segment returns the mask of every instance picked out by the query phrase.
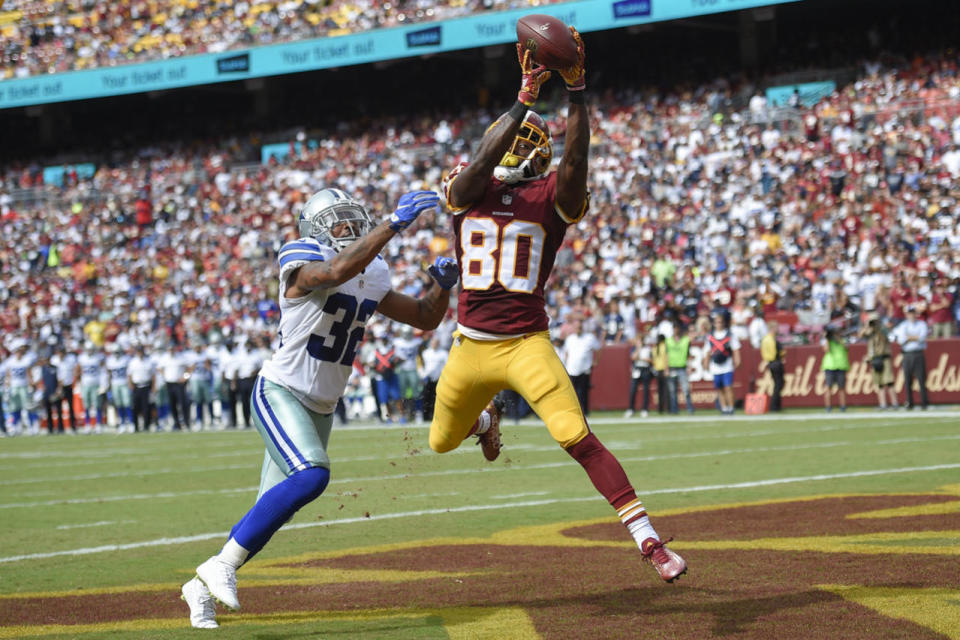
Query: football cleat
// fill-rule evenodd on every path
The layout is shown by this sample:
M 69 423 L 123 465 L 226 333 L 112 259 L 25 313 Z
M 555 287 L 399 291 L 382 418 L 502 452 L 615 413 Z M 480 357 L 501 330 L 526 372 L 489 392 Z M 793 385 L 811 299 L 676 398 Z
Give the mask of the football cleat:
M 503 411 L 505 407 L 505 402 L 496 395 L 489 405 L 485 409 L 489 414 L 491 422 L 489 428 L 483 433 L 478 435 L 478 444 L 481 446 L 484 457 L 489 461 L 494 461 L 499 456 L 502 445 L 500 435 L 500 422 Z
M 219 626 L 215 618 L 215 602 L 207 586 L 195 576 L 181 587 L 181 599 L 186 602 L 190 610 L 190 622 L 193 627 L 203 629 L 218 628 Z
M 662 541 L 652 537 L 644 540 L 641 545 L 642 556 L 651 563 L 663 580 L 670 583 L 687 571 L 687 566 L 682 557 L 665 546 L 672 538 Z
M 213 556 L 197 567 L 196 571 L 199 579 L 206 585 L 212 596 L 229 608 L 235 610 L 240 608 L 237 592 L 237 586 L 236 569 L 222 560 L 217 556 Z

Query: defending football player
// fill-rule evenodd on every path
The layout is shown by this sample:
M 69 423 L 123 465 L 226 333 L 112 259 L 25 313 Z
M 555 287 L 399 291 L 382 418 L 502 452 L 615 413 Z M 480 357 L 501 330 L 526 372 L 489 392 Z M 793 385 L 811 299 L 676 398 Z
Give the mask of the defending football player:
M 392 290 L 388 266 L 378 253 L 394 235 L 408 227 L 423 211 L 437 207 L 440 197 L 433 191 L 420 191 L 404 194 L 391 218 L 371 230 L 371 219 L 362 205 L 339 189 L 325 189 L 313 195 L 302 208 L 298 222 L 301 239 L 282 245 L 279 254 L 280 345 L 259 372 L 250 401 L 255 425 L 266 446 L 257 503 L 235 525 L 221 551 L 197 567 L 197 576 L 182 586 L 182 595 L 189 605 L 192 626 L 199 628 L 216 628 L 214 597 L 233 610 L 239 608 L 235 571 L 258 552 L 286 520 L 325 491 L 330 475 L 326 450 L 336 405 L 344 390 L 367 323 L 375 311 L 395 320 L 427 331 L 436 328 L 449 306 L 449 290 L 459 279 L 454 260 L 440 257 L 428 270 L 436 283 L 418 300 Z
M 448 361 L 440 377 L 429 441 L 432 450 L 441 453 L 455 449 L 466 437 L 476 434 L 487 460 L 495 460 L 501 448 L 499 430 L 501 407 L 493 398 L 501 389 L 511 389 L 522 395 L 546 425 L 552 436 L 585 470 L 596 489 L 613 505 L 642 552 L 668 583 L 686 571 L 685 561 L 661 542 L 619 462 L 589 430 L 569 377 L 550 342 L 543 290 L 568 226 L 582 220 L 590 205 L 587 187 L 589 125 L 584 96 L 585 79 L 583 42 L 571 26 L 579 51 L 579 63 L 559 72 L 567 86 L 569 102 L 565 149 L 557 170 L 551 173 L 552 145 L 547 123 L 531 108 L 551 71 L 533 64 L 529 52 L 517 45 L 523 79 L 516 103 L 488 129 L 470 163 L 456 166 L 444 181 L 444 193 L 453 217 L 461 286 L 458 303 L 458 326 Z

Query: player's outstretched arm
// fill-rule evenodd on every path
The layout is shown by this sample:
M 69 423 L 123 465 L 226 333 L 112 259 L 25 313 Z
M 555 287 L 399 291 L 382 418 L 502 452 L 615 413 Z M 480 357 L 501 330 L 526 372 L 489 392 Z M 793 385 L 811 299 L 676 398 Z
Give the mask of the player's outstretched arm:
M 450 289 L 458 282 L 458 269 L 454 259 L 440 257 L 428 270 L 435 283 L 421 298 L 416 299 L 392 290 L 381 300 L 377 310 L 384 315 L 396 321 L 413 326 L 422 330 L 433 330 L 440 324 L 449 306 Z
M 520 124 L 529 109 L 536 101 L 541 86 L 552 74 L 542 65 L 534 66 L 530 51 L 517 44 L 518 57 L 521 69 L 521 88 L 516 102 L 507 113 L 501 115 L 485 133 L 476 152 L 468 165 L 451 184 L 447 195 L 450 206 L 456 208 L 466 207 L 480 199 L 494 170 L 512 143 L 519 129 Z
M 588 195 L 587 187 L 588 162 L 590 133 L 589 126 L 589 116 L 585 103 L 585 52 L 582 40 L 575 28 L 570 27 L 571 32 L 578 45 L 578 64 L 559 71 L 567 86 L 569 102 L 566 136 L 564 152 L 558 167 L 556 204 L 564 218 L 569 221 L 578 221 L 586 209 Z
M 397 209 L 389 219 L 343 249 L 332 260 L 311 262 L 296 270 L 292 276 L 286 294 L 290 298 L 300 297 L 312 290 L 337 286 L 349 280 L 361 272 L 378 254 L 391 238 L 411 224 L 423 211 L 436 208 L 439 203 L 439 195 L 433 191 L 415 191 L 404 195 L 400 198 Z

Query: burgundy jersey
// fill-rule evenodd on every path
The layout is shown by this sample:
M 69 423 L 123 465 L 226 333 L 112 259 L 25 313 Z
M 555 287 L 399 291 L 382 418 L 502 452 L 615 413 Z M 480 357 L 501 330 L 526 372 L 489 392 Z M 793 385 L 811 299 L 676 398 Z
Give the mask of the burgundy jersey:
M 548 324 L 543 291 L 568 225 L 555 209 L 557 173 L 553 172 L 542 178 L 510 185 L 492 178 L 480 200 L 467 208 L 454 212 L 455 252 L 460 269 L 461 289 L 458 300 L 458 321 L 461 325 L 491 334 L 514 335 L 547 330 Z M 450 173 L 452 179 L 459 171 L 459 167 Z

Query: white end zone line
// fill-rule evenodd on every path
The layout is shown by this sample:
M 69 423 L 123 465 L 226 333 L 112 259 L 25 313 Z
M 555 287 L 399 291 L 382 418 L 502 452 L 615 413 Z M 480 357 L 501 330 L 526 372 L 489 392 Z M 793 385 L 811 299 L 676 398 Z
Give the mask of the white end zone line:
M 960 463 L 925 466 L 870 470 L 844 473 L 778 478 L 734 483 L 658 489 L 644 491 L 643 495 L 701 492 L 749 488 L 816 481 L 873 476 L 960 469 Z M 284 526 L 289 530 L 402 518 L 513 508 L 524 508 L 556 504 L 603 500 L 597 494 L 587 496 L 536 500 L 497 504 L 473 505 L 382 514 L 328 521 L 300 523 Z M 77 556 L 161 546 L 170 546 L 208 540 L 225 538 L 230 532 L 223 531 L 129 543 L 0 557 L 0 563 L 6 563 L 66 556 Z

